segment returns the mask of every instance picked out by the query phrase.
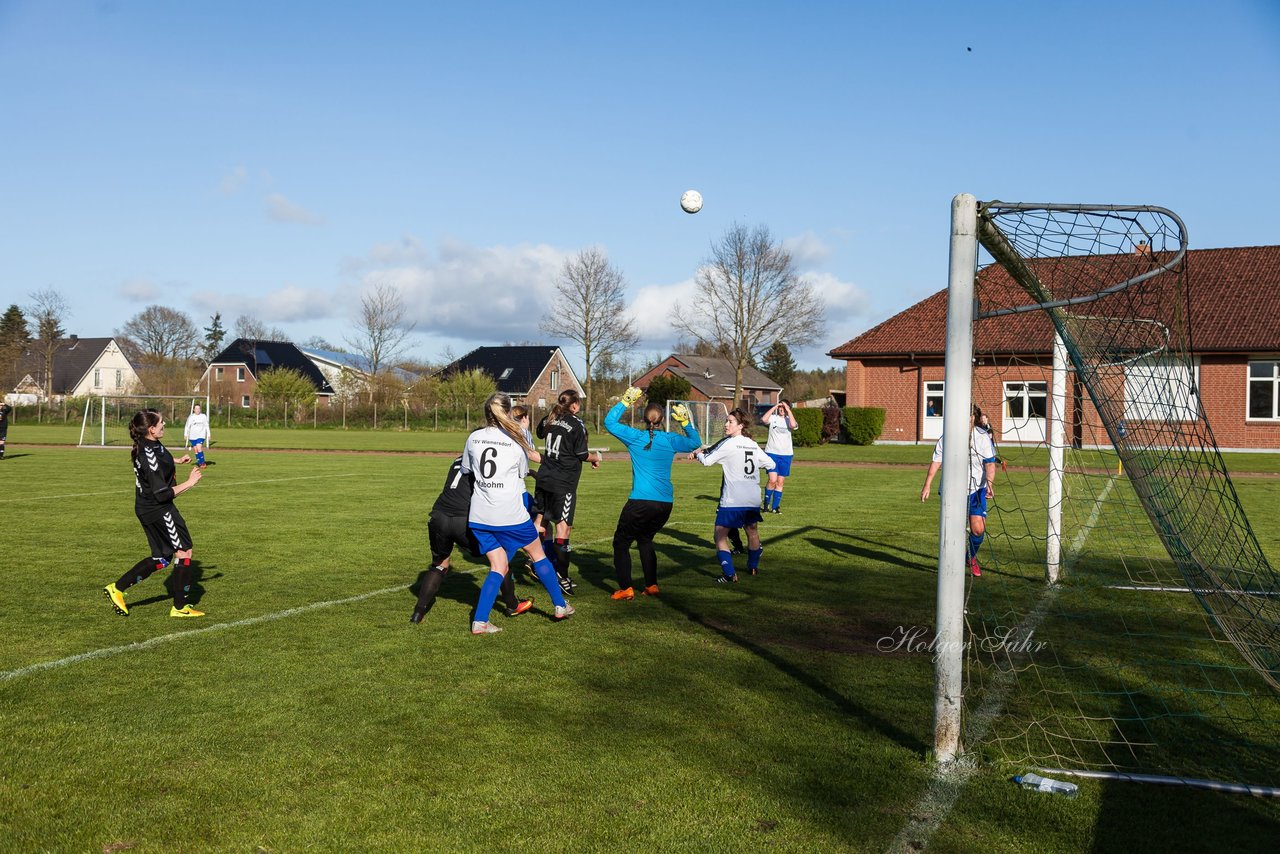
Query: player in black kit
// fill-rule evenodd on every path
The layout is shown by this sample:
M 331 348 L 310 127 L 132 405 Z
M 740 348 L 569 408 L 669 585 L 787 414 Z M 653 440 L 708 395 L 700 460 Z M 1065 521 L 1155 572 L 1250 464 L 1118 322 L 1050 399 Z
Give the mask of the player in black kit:
M 578 416 L 581 406 L 580 395 L 571 389 L 560 393 L 556 404 L 537 426 L 536 435 L 544 441 L 544 452 L 537 484 L 536 500 L 549 524 L 547 539 L 555 538 L 547 550 L 556 568 L 562 590 L 573 595 L 577 586 L 569 576 L 569 543 L 578 495 L 578 485 L 583 463 L 590 459 L 587 427 Z M 590 461 L 593 469 L 600 467 L 601 455 Z
M 7 402 L 0 400 L 0 459 L 3 459 L 5 454 L 5 446 L 7 438 L 7 432 L 11 407 Z
M 133 440 L 132 459 L 135 476 L 135 511 L 150 544 L 151 554 L 104 588 L 107 597 L 120 616 L 129 616 L 123 591 L 157 571 L 172 565 L 173 604 L 170 617 L 201 617 L 205 614 L 191 607 L 186 601 L 191 575 L 192 538 L 174 503 L 174 498 L 194 486 L 201 480 L 202 471 L 194 466 L 185 482 L 178 484 L 175 478 L 176 466 L 190 462 L 191 456 L 185 455 L 176 461 L 161 441 L 165 427 L 163 416 L 153 408 L 137 412 L 128 427 Z
M 433 564 L 422 579 L 418 600 L 410 618 L 411 623 L 420 623 L 434 603 L 443 580 L 450 568 L 450 557 L 455 546 L 478 560 L 483 560 L 478 543 L 467 525 L 474 480 L 473 474 L 462 472 L 462 457 L 458 456 L 448 470 L 443 489 L 433 505 L 429 518 L 428 533 Z M 534 598 L 518 599 L 515 594 L 514 581 L 509 573 L 499 591 L 506 609 L 506 616 L 513 617 L 527 612 L 533 606 Z

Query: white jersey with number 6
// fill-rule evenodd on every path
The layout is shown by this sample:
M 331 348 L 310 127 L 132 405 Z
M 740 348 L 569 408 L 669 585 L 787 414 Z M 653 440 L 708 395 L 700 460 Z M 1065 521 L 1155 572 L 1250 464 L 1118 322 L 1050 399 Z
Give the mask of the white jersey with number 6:
M 519 525 L 528 521 L 529 515 L 524 503 L 525 487 L 524 479 L 529 470 L 527 457 L 522 447 L 498 427 L 487 427 L 472 432 L 468 438 L 462 456 L 461 471 L 474 475 L 474 486 L 471 498 L 468 520 L 470 524 L 491 527 L 505 527 Z
M 759 508 L 761 497 L 758 472 L 762 468 L 772 471 L 776 466 L 775 462 L 763 452 L 757 443 L 746 437 L 740 436 L 726 437 L 703 453 L 699 458 L 705 467 L 719 463 L 723 469 L 722 490 L 719 508 Z

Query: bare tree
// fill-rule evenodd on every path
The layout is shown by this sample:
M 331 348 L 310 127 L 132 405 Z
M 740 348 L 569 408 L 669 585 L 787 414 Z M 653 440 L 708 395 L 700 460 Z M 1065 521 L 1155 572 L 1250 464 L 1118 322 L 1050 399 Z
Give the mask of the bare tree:
M 405 325 L 406 308 L 400 292 L 388 284 L 379 283 L 362 295 L 355 334 L 345 339 L 352 352 L 360 357 L 366 373 L 371 381 L 394 365 L 406 348 L 406 339 L 416 324 Z M 370 387 L 371 396 L 373 383 Z
M 143 356 L 164 360 L 193 358 L 202 352 L 198 331 L 192 319 L 183 312 L 164 306 L 152 305 L 147 307 L 125 323 L 116 333 L 135 343 Z
M 557 278 L 555 296 L 549 313 L 542 318 L 541 329 L 547 334 L 566 338 L 583 348 L 585 363 L 586 401 L 592 400 L 593 362 L 611 357 L 634 347 L 638 341 L 633 321 L 626 315 L 624 301 L 626 281 L 622 273 L 608 261 L 607 256 L 596 247 L 581 251 L 566 261 Z
M 268 328 L 263 322 L 250 315 L 239 315 L 236 320 L 233 327 L 233 338 L 241 338 L 254 341 L 288 341 L 289 337 L 286 332 L 277 327 Z
M 696 274 L 696 297 L 691 305 L 677 305 L 672 325 L 695 340 L 721 350 L 735 366 L 735 401 L 741 401 L 744 369 L 777 342 L 789 345 L 811 344 L 821 336 L 825 322 L 825 304 L 814 288 L 797 276 L 790 253 L 774 241 L 765 225 L 751 229 L 735 223 L 712 248 L 710 256 Z
M 70 312 L 64 297 L 57 291 L 52 289 L 44 289 L 28 295 L 32 302 L 27 311 L 38 338 L 38 352 L 41 357 L 43 374 L 42 383 L 46 397 L 53 397 L 53 367 L 56 353 L 66 333 L 63 322 Z

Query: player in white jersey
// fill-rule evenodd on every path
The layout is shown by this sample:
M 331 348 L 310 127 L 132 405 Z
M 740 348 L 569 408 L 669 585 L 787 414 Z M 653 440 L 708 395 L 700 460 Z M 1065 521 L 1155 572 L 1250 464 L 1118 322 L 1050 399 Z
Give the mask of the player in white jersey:
M 204 449 L 211 438 L 210 424 L 207 414 L 202 413 L 200 404 L 195 404 L 184 426 L 184 439 L 196 453 L 196 463 L 202 470 L 206 466 Z
M 798 428 L 798 423 L 791 409 L 789 401 L 781 398 L 779 403 L 767 411 L 761 419 L 768 429 L 768 435 L 765 451 L 775 462 L 776 468 L 769 473 L 764 501 L 761 506 L 761 511 L 779 514 L 785 480 L 790 474 L 793 452 L 792 432 Z
M 977 425 L 987 423 L 980 408 L 975 405 L 972 409 L 970 427 L 968 505 L 970 535 L 966 553 L 966 561 L 974 577 L 982 575 L 976 555 L 985 537 L 985 524 L 988 511 L 987 501 L 994 497 L 993 486 L 997 453 L 990 429 Z M 922 503 L 929 498 L 932 481 L 941 467 L 944 437 L 938 438 L 920 496 Z
M 523 548 L 532 560 L 534 572 L 553 600 L 555 620 L 571 617 L 575 610 L 564 601 L 553 565 L 546 557 L 536 528 L 530 518 L 525 501 L 525 483 L 529 460 L 540 461 L 517 421 L 511 417 L 512 404 L 509 395 L 499 392 L 490 396 L 485 405 L 486 427 L 476 430 L 468 437 L 462 456 L 461 471 L 474 477 L 468 521 L 481 550 L 489 560 L 490 570 L 483 583 L 472 625 L 472 634 L 494 633 L 501 630 L 489 622 L 489 616 L 508 571 L 510 558 Z
M 777 465 L 747 434 L 750 422 L 749 417 L 742 409 L 736 408 L 729 413 L 724 426 L 725 438 L 709 449 L 690 454 L 705 466 L 720 464 L 723 470 L 721 495 L 716 517 L 714 533 L 718 559 L 722 572 L 717 581 L 721 583 L 737 582 L 727 534 L 731 528 L 746 528 L 748 542 L 748 567 L 752 575 L 757 574 L 762 550 L 757 525 L 761 521 L 759 471 L 762 467 L 772 472 Z

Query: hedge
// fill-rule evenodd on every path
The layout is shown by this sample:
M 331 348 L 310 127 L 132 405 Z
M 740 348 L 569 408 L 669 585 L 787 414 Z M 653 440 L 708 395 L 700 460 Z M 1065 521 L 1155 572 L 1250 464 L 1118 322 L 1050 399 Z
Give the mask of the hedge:
M 823 410 L 816 408 L 799 408 L 792 410 L 798 425 L 792 436 L 794 444 L 803 447 L 811 447 L 819 445 L 822 440 Z
M 845 441 L 857 445 L 871 445 L 879 438 L 883 430 L 886 412 L 884 408 L 868 407 L 844 407 L 842 417 L 842 426 Z

